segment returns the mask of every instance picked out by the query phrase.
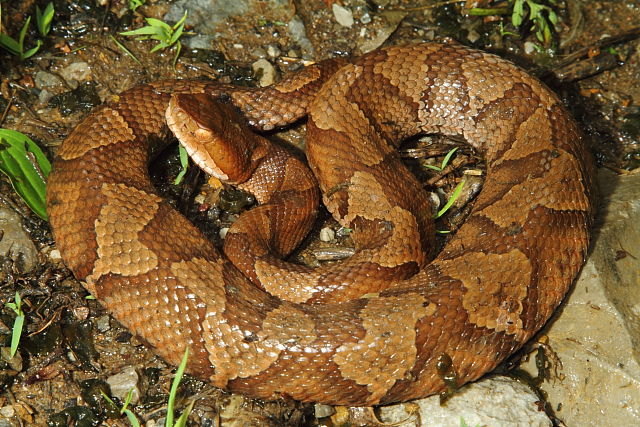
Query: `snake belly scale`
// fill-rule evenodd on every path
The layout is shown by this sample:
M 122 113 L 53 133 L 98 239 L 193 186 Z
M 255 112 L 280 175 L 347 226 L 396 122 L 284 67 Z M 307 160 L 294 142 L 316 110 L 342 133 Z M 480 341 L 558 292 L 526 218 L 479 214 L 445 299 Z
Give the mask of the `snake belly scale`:
M 580 270 L 586 256 L 594 207 L 594 170 L 579 129 L 557 97 L 541 83 L 504 59 L 458 45 L 430 43 L 381 49 L 350 61 L 332 60 L 305 69 L 271 88 L 256 89 L 236 88 L 203 81 L 156 82 L 134 88 L 89 115 L 62 143 L 48 184 L 47 205 L 54 237 L 68 267 L 121 323 L 143 339 L 165 360 L 176 365 L 187 346 L 191 349 L 188 372 L 227 390 L 265 399 L 282 397 L 344 405 L 369 405 L 403 401 L 436 393 L 446 388 L 436 365 L 442 354 L 450 357 L 459 385 L 477 379 L 522 346 L 551 316 Z M 484 157 L 488 168 L 485 183 L 467 220 L 435 258 L 406 280 L 390 283 L 385 289 L 348 301 L 324 304 L 304 304 L 282 300 L 255 286 L 190 223 L 154 192 L 146 167 L 167 129 L 164 113 L 173 96 L 180 94 L 225 94 L 255 129 L 271 129 L 308 116 L 306 153 L 328 209 L 339 218 L 346 218 L 358 198 L 348 192 L 362 182 L 374 182 L 376 201 L 398 198 L 397 207 L 413 194 L 393 195 L 394 183 L 380 181 L 394 165 L 393 143 L 422 132 L 461 136 Z M 393 229 L 412 216 L 404 214 L 387 219 Z

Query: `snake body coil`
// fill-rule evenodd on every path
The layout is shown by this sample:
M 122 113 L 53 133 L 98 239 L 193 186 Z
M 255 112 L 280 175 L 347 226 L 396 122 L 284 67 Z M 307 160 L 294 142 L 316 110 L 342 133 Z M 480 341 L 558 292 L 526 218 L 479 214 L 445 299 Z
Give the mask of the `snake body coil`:
M 459 385 L 479 378 L 519 348 L 544 325 L 563 298 L 585 260 L 593 211 L 593 167 L 576 125 L 557 98 L 544 85 L 510 63 L 492 55 L 455 45 L 422 44 L 378 50 L 351 61 L 335 60 L 307 68 L 275 86 L 262 89 L 233 88 L 200 81 L 159 82 L 137 87 L 90 114 L 62 143 L 48 184 L 47 205 L 56 242 L 68 267 L 122 324 L 144 339 L 166 360 L 177 365 L 187 345 L 191 349 L 188 371 L 220 387 L 266 400 L 285 395 L 298 400 L 347 405 L 366 405 L 403 401 L 439 392 L 446 387 L 436 365 L 443 355 L 450 357 Z M 379 237 L 361 241 L 363 250 L 382 241 L 381 247 L 392 248 L 395 241 L 418 242 L 425 227 L 415 215 L 415 185 L 391 181 L 406 174 L 391 145 L 420 132 L 461 136 L 486 158 L 486 182 L 466 222 L 431 263 L 397 261 L 390 250 L 371 255 L 353 274 L 376 272 L 376 281 L 388 283 L 362 298 L 324 305 L 300 304 L 313 294 L 285 301 L 257 288 L 184 218 L 155 193 L 146 168 L 158 138 L 167 134 L 165 110 L 178 93 L 216 96 L 224 92 L 255 129 L 270 129 L 308 115 L 307 156 L 330 211 L 341 221 L 380 229 Z M 384 275 L 395 268 L 417 274 L 395 284 Z M 266 265 L 255 263 L 251 270 L 258 279 L 275 280 Z M 283 190 L 297 180 L 297 169 L 284 164 Z M 266 227 L 278 225 L 275 212 L 260 217 Z M 382 207 L 382 216 L 368 217 L 371 207 Z M 282 273 L 275 282 L 286 287 L 288 276 Z

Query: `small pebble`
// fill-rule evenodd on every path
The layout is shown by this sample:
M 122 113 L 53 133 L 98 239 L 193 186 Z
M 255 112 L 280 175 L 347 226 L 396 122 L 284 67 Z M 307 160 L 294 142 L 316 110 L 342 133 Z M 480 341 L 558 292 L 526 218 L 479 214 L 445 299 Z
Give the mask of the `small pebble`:
M 86 81 L 90 80 L 92 76 L 91 69 L 88 63 L 83 61 L 79 61 L 70 64 L 64 68 L 60 71 L 60 75 L 68 82 L 79 82 Z
M 267 51 L 259 47 L 258 47 L 251 52 L 252 56 L 255 58 L 263 59 L 267 57 Z
M 104 333 L 110 329 L 110 317 L 107 315 L 103 315 L 96 320 L 96 327 L 99 331 Z
M 60 251 L 57 249 L 53 249 L 49 254 L 49 258 L 53 261 L 58 261 L 62 260 Z
M 320 230 L 319 239 L 324 242 L 329 242 L 335 239 L 335 232 L 332 228 L 328 227 L 325 227 Z
M 441 202 L 440 197 L 434 192 L 429 192 L 428 195 L 429 200 L 434 212 L 438 210 L 440 208 Z
M 8 405 L 1 408 L 0 409 L 0 416 L 7 418 L 12 418 L 15 414 L 15 410 L 13 406 L 12 405 Z
M 140 398 L 140 392 L 137 386 L 139 379 L 137 372 L 133 366 L 128 366 L 120 373 L 110 376 L 106 381 L 109 385 L 113 396 L 118 398 L 124 401 L 128 395 L 129 391 L 133 389 L 132 398 L 131 403 L 136 404 Z
M 265 59 L 259 59 L 252 64 L 252 69 L 255 74 L 260 76 L 259 83 L 259 87 L 265 87 L 271 85 L 275 82 L 276 75 L 276 71 L 274 66 L 270 62 Z
M 0 350 L 0 359 L 4 362 L 13 370 L 17 372 L 22 371 L 23 365 L 23 360 L 21 355 L 19 351 L 15 353 L 15 354 L 12 358 L 11 355 L 10 347 L 2 347 Z
M 532 42 L 528 41 L 524 43 L 524 50 L 526 54 L 531 54 L 536 51 L 536 46 L 534 42 Z
M 316 418 L 321 418 L 328 417 L 334 414 L 336 411 L 334 407 L 330 405 L 322 404 L 316 404 L 314 410 L 315 408 L 315 414 Z
M 277 46 L 273 45 L 268 45 L 267 50 L 267 54 L 272 58 L 276 58 L 280 56 L 281 55 L 281 51 Z
M 224 227 L 219 230 L 219 235 L 221 239 L 224 239 L 226 236 L 229 229 L 228 227 Z
M 334 2 L 332 9 L 333 13 L 336 20 L 341 26 L 350 27 L 353 25 L 354 21 L 353 17 L 353 13 L 348 9 L 341 6 Z
M 35 84 L 37 88 L 42 89 L 53 87 L 62 84 L 60 78 L 48 72 L 40 70 L 36 73 L 35 78 Z

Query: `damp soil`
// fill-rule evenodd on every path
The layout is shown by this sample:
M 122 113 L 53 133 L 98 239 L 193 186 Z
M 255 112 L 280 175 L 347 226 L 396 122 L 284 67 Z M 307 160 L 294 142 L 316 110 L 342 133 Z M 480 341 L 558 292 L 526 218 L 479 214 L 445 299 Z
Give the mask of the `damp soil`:
M 555 53 L 537 42 L 534 34 L 510 28 L 508 18 L 465 16 L 462 2 L 436 7 L 429 1 L 242 1 L 243 9 L 218 13 L 214 30 L 195 23 L 175 64 L 175 48 L 149 53 L 154 43 L 120 36 L 120 32 L 143 26 L 145 17 L 162 19 L 185 2 L 149 1 L 134 13 L 127 8 L 129 1 L 56 0 L 52 32 L 46 37 L 37 36 L 33 23 L 24 40 L 28 48 L 40 37 L 44 42 L 34 57 L 24 61 L 0 50 L 0 127 L 18 130 L 32 137 L 52 159 L 63 138 L 93 108 L 136 84 L 166 78 L 209 78 L 242 85 L 258 85 L 266 70 L 253 71 L 252 64 L 266 58 L 274 67 L 276 78 L 311 61 L 338 55 L 355 55 L 377 46 L 420 41 L 452 39 L 507 56 L 540 77 L 560 94 L 586 131 L 598 165 L 625 174 L 640 168 L 640 44 L 633 35 L 600 47 L 597 41 L 631 31 L 640 20 L 640 1 L 559 1 Z M 17 358 L 10 358 L 4 349 L 0 358 L 0 426 L 37 425 L 129 425 L 117 410 L 105 403 L 100 392 L 111 393 L 106 380 L 134 366 L 138 379 L 138 400 L 130 408 L 148 425 L 162 425 L 173 370 L 110 316 L 72 276 L 60 260 L 47 223 L 30 212 L 4 177 L 0 177 L 0 204 L 19 212 L 32 241 L 40 251 L 38 267 L 25 274 L 18 262 L 0 255 L 0 348 L 9 346 L 15 313 L 4 305 L 20 291 L 26 320 Z M 177 407 L 180 412 L 189 402 L 195 402 L 190 425 L 332 425 L 332 419 L 316 419 L 314 405 L 285 401 L 266 403 L 231 395 L 188 377 L 179 391 Z M 448 197 L 464 175 L 474 183 L 438 227 L 455 230 L 481 184 L 482 160 L 457 141 L 426 138 L 410 142 L 402 152 L 437 201 Z M 179 187 L 172 183 L 180 168 L 176 147 L 171 145 L 151 169 L 160 191 L 168 197 L 217 243 L 220 229 L 229 226 L 248 200 L 192 171 Z M 340 254 L 351 245 L 348 235 L 325 214 L 293 259 L 315 265 L 320 250 Z M 2 32 L 17 36 L 24 20 L 47 2 L 27 0 L 2 4 Z M 304 122 L 270 136 L 300 149 L 304 144 Z M 352 11 L 353 25 L 339 25 L 332 7 L 335 2 Z M 450 166 L 438 173 L 424 165 L 439 165 L 448 151 L 455 146 L 461 147 Z M 323 242 L 317 237 L 326 226 L 338 231 L 334 238 Z M 569 54 L 582 51 L 573 61 Z M 290 30 L 294 20 L 299 30 Z

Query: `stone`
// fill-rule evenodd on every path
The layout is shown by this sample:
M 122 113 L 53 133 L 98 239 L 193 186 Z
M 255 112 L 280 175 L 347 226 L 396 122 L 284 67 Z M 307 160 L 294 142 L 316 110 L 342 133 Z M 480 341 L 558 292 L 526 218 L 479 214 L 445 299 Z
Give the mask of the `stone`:
M 324 242 L 329 242 L 335 239 L 335 232 L 332 228 L 328 227 L 323 227 L 320 231 L 319 235 L 319 239 Z
M 266 59 L 259 59 L 252 64 L 252 69 L 255 75 L 259 76 L 259 86 L 262 87 L 270 86 L 275 82 L 277 73 L 274 66 Z
M 18 272 L 23 273 L 27 273 L 33 270 L 38 263 L 38 251 L 28 233 L 23 229 L 22 222 L 22 218 L 14 211 L 6 206 L 0 205 L 0 256 L 7 256 L 12 259 Z
M 447 400 L 445 405 L 440 405 L 440 396 L 434 396 L 405 403 L 387 406 L 380 408 L 380 419 L 385 423 L 400 427 L 412 427 L 418 425 L 425 427 L 474 426 L 480 425 L 508 427 L 543 427 L 552 426 L 551 420 L 538 407 L 536 402 L 540 399 L 528 386 L 508 377 L 493 377 L 464 386 L 459 392 Z
M 140 398 L 140 393 L 138 386 L 139 376 L 133 366 L 127 366 L 120 373 L 110 376 L 106 381 L 109 385 L 113 396 L 118 397 L 121 401 L 125 400 L 130 390 L 133 390 L 131 404 L 137 404 Z
M 542 383 L 541 387 L 548 395 L 548 400 L 555 411 L 555 415 L 567 425 L 608 425 L 623 426 L 640 425 L 640 366 L 638 362 L 640 337 L 640 286 L 639 271 L 640 259 L 640 176 L 618 176 L 603 168 L 599 174 L 601 207 L 597 222 L 603 225 L 595 230 L 591 254 L 559 315 L 546 332 L 549 347 L 557 356 L 561 363 L 558 377 Z M 532 360 L 524 367 L 533 375 L 536 371 Z
M 77 82 L 79 82 L 91 80 L 92 74 L 89 63 L 82 61 L 72 63 L 65 67 L 60 71 L 60 75 L 73 87 L 77 86 Z
M 334 16 L 337 22 L 342 26 L 346 27 L 350 27 L 354 24 L 354 20 L 352 11 L 334 2 L 332 9 Z

